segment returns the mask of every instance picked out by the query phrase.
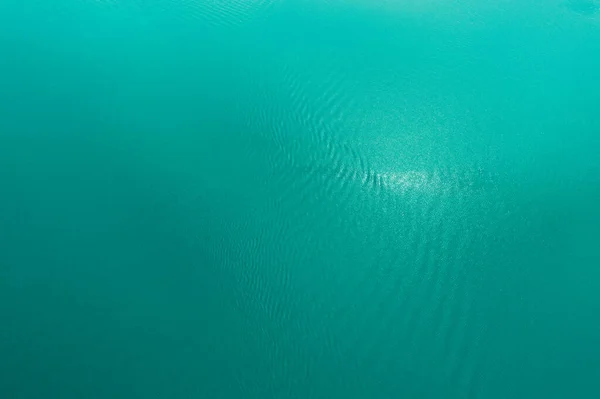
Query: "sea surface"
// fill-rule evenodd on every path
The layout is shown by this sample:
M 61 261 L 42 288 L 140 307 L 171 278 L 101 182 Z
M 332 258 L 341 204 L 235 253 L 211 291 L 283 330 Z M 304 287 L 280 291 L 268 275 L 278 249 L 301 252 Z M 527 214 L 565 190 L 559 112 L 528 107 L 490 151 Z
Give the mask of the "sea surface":
M 1 0 L 0 5 L 0 397 L 4 399 L 237 398 L 259 399 L 600 398 L 600 0 Z

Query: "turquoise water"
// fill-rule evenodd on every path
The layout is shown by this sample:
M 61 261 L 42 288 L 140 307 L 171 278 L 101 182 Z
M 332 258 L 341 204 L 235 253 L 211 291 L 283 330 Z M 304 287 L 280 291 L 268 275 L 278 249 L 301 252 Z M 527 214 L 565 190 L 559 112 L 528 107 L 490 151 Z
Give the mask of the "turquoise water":
M 450 1 L 436 0 L 2 0 L 0 8 L 0 398 L 600 398 L 600 2 L 589 0 Z

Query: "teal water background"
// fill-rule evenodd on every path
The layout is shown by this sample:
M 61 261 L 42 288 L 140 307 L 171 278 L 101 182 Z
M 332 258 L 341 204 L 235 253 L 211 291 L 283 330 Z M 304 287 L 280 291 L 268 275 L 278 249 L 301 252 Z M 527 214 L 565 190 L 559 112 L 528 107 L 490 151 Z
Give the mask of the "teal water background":
M 296 0 L 3 0 L 0 4 L 0 398 L 600 398 L 600 3 L 594 1 Z

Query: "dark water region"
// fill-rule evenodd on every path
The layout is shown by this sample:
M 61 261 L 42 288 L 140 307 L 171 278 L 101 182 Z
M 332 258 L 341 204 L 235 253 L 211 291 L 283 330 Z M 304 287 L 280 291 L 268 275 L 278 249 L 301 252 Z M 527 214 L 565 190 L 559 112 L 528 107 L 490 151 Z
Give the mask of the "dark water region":
M 0 398 L 572 398 L 600 398 L 600 156 L 600 15 L 595 1 L 321 0 L 86 0 L 28 1 L 0 1 Z

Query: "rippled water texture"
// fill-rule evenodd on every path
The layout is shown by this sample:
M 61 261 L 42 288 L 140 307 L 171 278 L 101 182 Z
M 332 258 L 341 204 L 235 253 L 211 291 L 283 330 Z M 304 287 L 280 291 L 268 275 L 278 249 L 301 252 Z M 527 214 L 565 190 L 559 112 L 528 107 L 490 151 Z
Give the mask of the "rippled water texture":
M 594 0 L 501 1 L 387 0 L 3 0 L 0 9 L 0 398 L 600 398 L 600 4 Z

